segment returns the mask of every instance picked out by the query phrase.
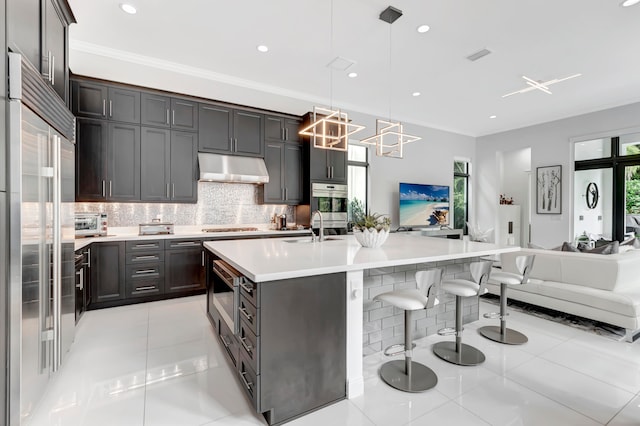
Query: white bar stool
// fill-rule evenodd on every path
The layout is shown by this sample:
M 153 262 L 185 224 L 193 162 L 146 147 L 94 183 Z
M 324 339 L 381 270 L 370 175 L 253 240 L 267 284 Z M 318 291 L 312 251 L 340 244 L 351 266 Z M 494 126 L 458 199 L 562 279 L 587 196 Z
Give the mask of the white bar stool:
M 446 361 L 457 365 L 468 366 L 478 365 L 485 361 L 485 355 L 475 347 L 462 343 L 463 321 L 463 308 L 462 304 L 463 298 L 474 297 L 484 293 L 487 281 L 491 272 L 492 261 L 479 261 L 470 263 L 470 269 L 472 280 L 456 279 L 443 281 L 441 285 L 442 290 L 448 293 L 455 295 L 456 303 L 456 317 L 455 330 L 438 334 L 444 335 L 455 334 L 456 338 L 455 342 L 447 341 L 439 342 L 433 345 L 433 351 L 437 356 Z
M 438 380 L 434 372 L 426 366 L 420 363 L 412 361 L 413 337 L 412 311 L 430 308 L 437 304 L 436 296 L 438 292 L 442 274 L 441 268 L 416 272 L 416 289 L 408 289 L 396 290 L 380 294 L 374 297 L 374 301 L 386 302 L 405 311 L 405 339 L 404 350 L 393 354 L 394 355 L 404 353 L 405 359 L 386 362 L 380 369 L 380 376 L 387 384 L 399 390 L 409 392 L 421 392 L 435 387 Z
M 514 345 L 520 345 L 526 343 L 528 340 L 527 336 L 515 330 L 506 327 L 507 307 L 507 285 L 519 285 L 526 284 L 535 259 L 535 255 L 524 255 L 515 257 L 516 267 L 520 274 L 499 271 L 492 273 L 492 280 L 501 283 L 500 308 L 500 313 L 491 313 L 483 315 L 486 318 L 500 318 L 500 326 L 486 326 L 482 327 L 478 330 L 481 335 L 489 339 L 500 343 Z

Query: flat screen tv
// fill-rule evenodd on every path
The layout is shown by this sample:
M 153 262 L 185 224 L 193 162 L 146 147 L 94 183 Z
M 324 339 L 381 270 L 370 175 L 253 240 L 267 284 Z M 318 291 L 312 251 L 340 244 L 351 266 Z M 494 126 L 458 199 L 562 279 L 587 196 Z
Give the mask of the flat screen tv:
M 450 205 L 450 190 L 449 186 L 439 185 L 432 185 L 405 183 L 399 183 L 399 226 L 402 228 L 418 228 L 442 226 L 448 226 L 450 219 L 449 215 Z

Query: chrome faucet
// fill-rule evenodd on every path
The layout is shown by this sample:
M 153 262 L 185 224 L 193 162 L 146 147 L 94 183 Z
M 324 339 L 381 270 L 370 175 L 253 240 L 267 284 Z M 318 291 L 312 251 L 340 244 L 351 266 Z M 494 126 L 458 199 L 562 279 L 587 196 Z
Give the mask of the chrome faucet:
M 310 222 L 310 226 L 312 230 L 312 234 L 313 232 L 313 221 L 316 214 L 319 215 L 320 221 L 319 234 L 318 241 L 322 242 L 324 239 L 324 231 L 323 218 L 322 213 L 318 210 L 317 210 L 312 213 Z

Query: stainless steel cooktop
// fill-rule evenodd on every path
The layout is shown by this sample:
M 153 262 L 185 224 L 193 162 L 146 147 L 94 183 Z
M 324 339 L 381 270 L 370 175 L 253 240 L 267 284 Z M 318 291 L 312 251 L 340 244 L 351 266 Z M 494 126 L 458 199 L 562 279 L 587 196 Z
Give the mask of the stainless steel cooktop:
M 201 231 L 211 233 L 215 232 L 232 232 L 253 231 L 258 231 L 258 228 L 252 227 L 231 227 L 229 228 L 205 228 Z

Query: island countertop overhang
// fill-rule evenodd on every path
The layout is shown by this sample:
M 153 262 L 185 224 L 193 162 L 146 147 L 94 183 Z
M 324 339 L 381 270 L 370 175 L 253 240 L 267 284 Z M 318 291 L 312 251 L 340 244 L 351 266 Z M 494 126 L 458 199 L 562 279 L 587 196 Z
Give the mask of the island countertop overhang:
M 518 247 L 423 236 L 405 233 L 393 233 L 381 248 L 362 248 L 352 235 L 342 236 L 330 241 L 293 243 L 291 241 L 305 238 L 276 238 L 265 240 L 210 241 L 204 243 L 204 247 L 215 255 L 229 263 L 253 282 L 263 282 L 300 277 L 387 267 L 494 255 L 509 252 L 519 251 Z

